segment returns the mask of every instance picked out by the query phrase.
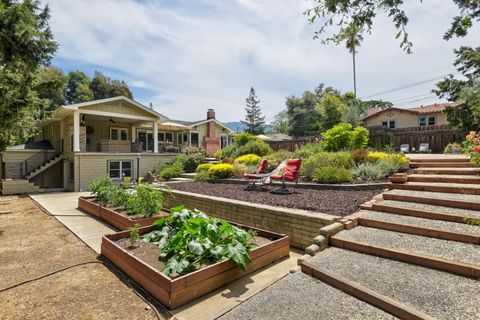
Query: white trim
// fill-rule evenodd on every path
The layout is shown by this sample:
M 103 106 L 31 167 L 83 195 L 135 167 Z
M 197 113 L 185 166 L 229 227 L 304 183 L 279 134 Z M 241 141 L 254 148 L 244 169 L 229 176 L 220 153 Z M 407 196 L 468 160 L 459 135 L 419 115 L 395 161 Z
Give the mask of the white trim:
M 157 120 L 154 118 L 142 116 L 133 115 L 121 114 L 117 113 L 100 111 L 90 110 L 79 110 L 75 112 L 78 112 L 82 114 L 93 115 L 109 117 L 122 118 L 137 120 L 153 121 Z
M 157 121 L 154 121 L 153 124 L 153 139 L 154 147 L 153 151 L 154 153 L 158 153 L 158 125 Z
M 73 120 L 73 152 L 80 152 L 80 113 L 79 111 L 75 111 L 74 113 Z

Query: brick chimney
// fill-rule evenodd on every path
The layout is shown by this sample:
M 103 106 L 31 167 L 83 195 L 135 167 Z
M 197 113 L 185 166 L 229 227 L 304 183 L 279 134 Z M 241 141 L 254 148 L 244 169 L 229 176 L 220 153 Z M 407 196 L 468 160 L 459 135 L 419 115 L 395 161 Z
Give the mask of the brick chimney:
M 207 114 L 207 120 L 211 119 L 215 119 L 215 113 L 214 109 L 208 109 Z

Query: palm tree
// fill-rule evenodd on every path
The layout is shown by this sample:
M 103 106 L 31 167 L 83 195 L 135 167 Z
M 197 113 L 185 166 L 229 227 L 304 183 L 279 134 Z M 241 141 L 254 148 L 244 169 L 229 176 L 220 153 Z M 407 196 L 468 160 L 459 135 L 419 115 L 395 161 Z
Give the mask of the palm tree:
M 361 30 L 357 30 L 357 27 L 353 24 L 347 28 L 346 45 L 346 47 L 352 55 L 353 65 L 353 75 L 354 91 L 355 99 L 357 98 L 356 77 L 356 61 L 355 59 L 357 51 L 356 49 L 360 46 L 361 41 L 363 41 L 363 38 Z

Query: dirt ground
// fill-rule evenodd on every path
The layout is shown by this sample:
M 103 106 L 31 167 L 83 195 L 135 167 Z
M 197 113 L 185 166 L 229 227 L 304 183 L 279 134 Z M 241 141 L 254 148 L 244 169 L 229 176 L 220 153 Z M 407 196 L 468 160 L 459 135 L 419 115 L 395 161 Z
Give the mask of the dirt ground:
M 0 319 L 157 319 L 155 313 L 149 305 L 136 295 L 126 280 L 113 269 L 111 270 L 99 260 L 95 252 L 89 248 L 54 218 L 42 211 L 27 197 L 0 197 Z M 95 262 L 74 267 L 45 277 L 41 279 L 11 287 L 25 281 L 43 276 L 55 271 L 84 262 Z M 169 319 L 169 314 L 158 305 L 163 319 Z
M 269 186 L 267 191 L 244 191 L 245 185 L 241 184 L 229 184 L 202 182 L 182 182 L 168 185 L 172 188 L 188 192 L 196 193 L 258 203 L 275 206 L 306 210 L 339 216 L 345 216 L 355 212 L 359 209 L 360 205 L 370 200 L 376 195 L 382 192 L 382 188 L 370 190 L 346 190 L 318 189 L 298 188 L 296 194 L 286 195 L 271 194 L 268 190 L 273 190 L 278 189 L 278 186 Z

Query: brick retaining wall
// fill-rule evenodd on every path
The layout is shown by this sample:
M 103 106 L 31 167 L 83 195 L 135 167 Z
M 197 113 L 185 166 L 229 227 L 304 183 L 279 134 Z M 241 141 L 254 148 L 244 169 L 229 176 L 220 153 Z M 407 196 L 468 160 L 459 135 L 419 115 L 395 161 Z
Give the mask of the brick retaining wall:
M 330 215 L 301 210 L 270 206 L 261 204 L 256 204 L 230 199 L 192 193 L 175 190 L 171 190 L 169 194 L 165 192 L 166 207 L 173 207 L 182 204 L 189 208 L 196 208 L 212 216 L 219 218 L 278 233 L 287 234 L 290 238 L 290 245 L 302 250 L 311 244 L 314 237 L 318 236 L 320 228 L 333 223 L 335 217 Z

